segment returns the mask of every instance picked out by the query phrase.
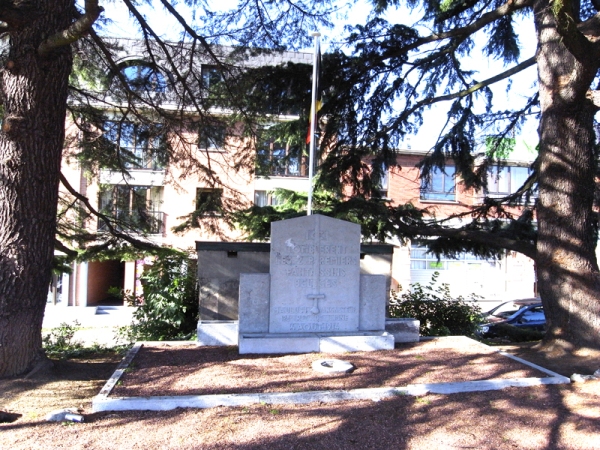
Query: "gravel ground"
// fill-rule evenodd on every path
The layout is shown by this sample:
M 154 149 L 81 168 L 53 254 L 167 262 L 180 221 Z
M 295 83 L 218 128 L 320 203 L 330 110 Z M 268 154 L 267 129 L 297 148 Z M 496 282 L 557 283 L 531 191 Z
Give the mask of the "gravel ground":
M 202 410 L 182 409 L 158 412 L 143 411 L 91 413 L 91 399 L 114 370 L 119 358 L 112 355 L 84 360 L 55 361 L 55 367 L 26 380 L 0 380 L 0 410 L 5 411 L 12 422 L 0 423 L 0 449 L 270 449 L 582 449 L 600 449 L 600 383 L 592 381 L 580 384 L 540 386 L 448 395 L 402 396 L 376 401 L 356 401 L 299 405 L 260 404 L 247 407 L 229 408 L 222 407 Z M 527 359 L 547 362 L 544 366 L 567 376 L 576 366 L 579 373 L 590 373 L 600 367 L 600 353 L 596 351 L 575 352 L 562 355 L 546 354 L 529 344 L 513 347 L 512 351 Z M 67 406 L 78 407 L 85 417 L 85 423 L 49 423 L 44 420 L 45 414 L 53 409 Z M 448 373 L 454 357 L 453 353 L 427 351 L 423 359 L 412 358 L 438 368 L 438 373 Z M 165 386 L 178 384 L 179 372 L 166 365 L 162 376 L 157 378 Z M 200 384 L 224 383 L 216 372 L 195 379 Z M 483 373 L 489 370 L 483 366 L 494 361 L 482 359 L 480 363 L 470 365 Z M 267 384 L 270 375 L 266 374 L 263 384 Z M 217 369 L 223 362 L 214 361 Z M 186 366 L 179 365 L 182 373 Z
M 579 386 L 543 386 L 525 389 L 513 388 L 500 391 L 447 395 L 429 395 L 421 397 L 400 397 L 377 402 L 363 401 L 330 404 L 286 405 L 258 405 L 241 408 L 217 408 L 201 410 L 180 409 L 162 412 L 102 413 L 87 415 L 85 423 L 50 423 L 29 420 L 0 425 L 0 448 L 5 449 L 246 449 L 443 449 L 600 449 L 600 411 L 599 384 L 586 384 Z
M 173 346 L 167 343 L 145 343 L 110 395 L 116 396 L 137 397 L 168 395 L 200 395 L 229 393 L 292 392 L 379 387 L 400 387 L 410 384 L 455 382 L 507 378 L 547 377 L 548 375 L 501 355 L 493 349 L 463 337 L 453 337 L 396 346 L 396 350 L 337 354 L 316 353 L 281 355 L 239 355 L 236 347 L 199 347 L 193 344 Z M 350 374 L 323 374 L 312 370 L 312 362 L 321 359 L 341 359 L 352 364 L 356 369 Z

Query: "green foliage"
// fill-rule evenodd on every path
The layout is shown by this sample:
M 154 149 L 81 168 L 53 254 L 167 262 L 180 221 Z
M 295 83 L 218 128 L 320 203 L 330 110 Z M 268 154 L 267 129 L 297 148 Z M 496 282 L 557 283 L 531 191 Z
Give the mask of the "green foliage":
M 150 265 L 145 265 L 142 279 L 144 298 L 132 299 L 138 308 L 134 314 L 134 319 L 132 325 L 122 332 L 130 342 L 140 340 L 183 340 L 188 339 L 195 333 L 198 317 L 198 305 L 197 262 L 186 253 L 171 251 L 160 256 Z
M 428 285 L 423 286 L 419 283 L 411 284 L 411 288 L 402 294 L 394 294 L 389 303 L 389 317 L 408 318 L 414 318 L 420 320 L 420 335 L 425 336 L 436 336 L 459 335 L 473 336 L 482 322 L 481 309 L 476 305 L 465 300 L 462 296 L 451 297 L 449 285 L 444 283 L 439 286 L 435 286 L 439 273 L 435 271 Z M 471 302 L 475 300 L 476 296 L 472 294 Z
M 80 323 L 76 320 L 71 324 L 64 322 L 57 327 L 52 329 L 42 337 L 43 347 L 47 357 L 64 359 L 71 358 L 83 357 L 91 355 L 103 353 L 118 352 L 124 349 L 118 347 L 110 348 L 96 344 L 89 346 L 84 346 L 81 342 L 74 339 L 75 333 L 80 327 Z
M 516 138 L 499 138 L 490 136 L 486 138 L 486 152 L 488 156 L 500 160 L 507 159 L 515 148 L 516 142 Z
M 346 199 L 340 197 L 331 192 L 317 189 L 313 194 L 313 210 L 314 214 L 320 214 L 360 224 L 363 238 L 367 241 L 372 240 L 383 242 L 387 239 L 397 235 L 397 222 L 408 223 L 416 222 L 422 219 L 422 213 L 411 204 L 401 205 L 392 208 L 385 199 L 377 198 L 371 198 L 367 199 L 359 196 Z M 254 241 L 264 241 L 269 239 L 271 222 L 302 216 L 306 214 L 307 194 L 277 188 L 273 193 L 280 203 L 275 206 L 260 207 L 256 206 L 238 212 L 233 215 L 235 221 L 240 228 L 246 232 L 246 239 Z

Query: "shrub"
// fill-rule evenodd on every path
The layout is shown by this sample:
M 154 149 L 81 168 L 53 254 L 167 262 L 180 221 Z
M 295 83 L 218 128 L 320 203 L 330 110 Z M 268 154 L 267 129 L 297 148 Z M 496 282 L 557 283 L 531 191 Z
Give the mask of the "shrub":
M 114 347 L 110 348 L 96 344 L 89 346 L 84 346 L 83 343 L 74 339 L 76 331 L 81 328 L 79 322 L 75 320 L 72 324 L 64 322 L 57 327 L 51 329 L 48 333 L 43 336 L 42 341 L 43 347 L 45 352 L 48 357 L 53 358 L 66 359 L 71 358 L 84 357 L 92 355 L 124 351 L 126 349 L 119 347 Z
M 131 326 L 120 332 L 130 342 L 140 340 L 183 340 L 191 338 L 196 330 L 199 306 L 198 307 L 197 262 L 184 253 L 171 250 L 158 256 L 152 264 L 145 265 L 143 274 L 141 278 L 143 289 L 143 299 L 126 299 L 138 307 Z
M 463 335 L 472 336 L 476 333 L 479 325 L 483 322 L 481 310 L 477 305 L 472 303 L 478 298 L 474 293 L 468 301 L 461 296 L 455 298 L 451 296 L 449 285 L 445 283 L 435 286 L 439 273 L 435 271 L 428 285 L 423 286 L 419 283 L 411 284 L 410 289 L 401 294 L 395 293 L 391 297 L 388 310 L 390 317 L 414 318 L 420 320 L 420 335 L 425 336 Z
M 72 357 L 82 356 L 85 350 L 82 343 L 74 340 L 75 333 L 80 327 L 80 323 L 74 320 L 73 324 L 69 324 L 63 321 L 58 327 L 51 329 L 49 333 L 44 335 L 42 339 L 42 343 L 45 353 L 49 357 L 64 359 Z

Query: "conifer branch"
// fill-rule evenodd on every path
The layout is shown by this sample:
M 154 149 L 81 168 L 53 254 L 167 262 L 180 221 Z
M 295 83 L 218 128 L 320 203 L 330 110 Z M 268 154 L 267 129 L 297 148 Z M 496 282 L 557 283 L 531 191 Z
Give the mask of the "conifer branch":
M 134 238 L 126 233 L 122 233 L 114 227 L 111 219 L 97 210 L 97 209 L 92 206 L 88 198 L 80 193 L 72 187 L 64 175 L 60 172 L 60 181 L 70 194 L 74 196 L 78 200 L 82 202 L 89 212 L 103 221 L 111 235 L 121 239 L 140 249 L 150 250 L 154 250 L 158 247 L 151 243 Z
M 468 36 L 482 29 L 486 26 L 499 19 L 516 11 L 533 6 L 533 0 L 510 0 L 494 10 L 488 13 L 484 14 L 478 19 L 466 26 L 452 29 L 446 32 L 436 33 L 416 39 L 413 43 L 407 45 L 397 49 L 392 49 L 388 52 L 384 54 L 385 58 L 404 54 L 409 51 L 414 50 L 426 44 L 464 36 Z
M 98 0 L 85 0 L 85 12 L 81 17 L 65 30 L 57 33 L 43 41 L 38 48 L 38 55 L 45 56 L 56 49 L 70 44 L 78 40 L 88 32 L 101 13 L 104 9 L 98 4 Z

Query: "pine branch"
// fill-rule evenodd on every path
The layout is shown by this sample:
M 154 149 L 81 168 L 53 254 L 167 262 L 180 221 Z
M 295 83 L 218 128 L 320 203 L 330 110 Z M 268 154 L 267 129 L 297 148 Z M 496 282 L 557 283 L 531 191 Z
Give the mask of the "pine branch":
M 94 208 L 91 204 L 88 198 L 80 193 L 72 187 L 64 175 L 60 172 L 60 181 L 67 190 L 77 199 L 82 202 L 89 212 L 104 222 L 110 234 L 127 242 L 137 248 L 144 250 L 155 250 L 160 247 L 151 243 L 134 238 L 125 233 L 120 232 L 114 227 L 111 219 Z
M 98 4 L 98 0 L 85 0 L 85 11 L 83 15 L 68 28 L 51 36 L 41 43 L 38 49 L 39 56 L 46 56 L 55 49 L 68 45 L 78 40 L 88 32 L 101 13 L 104 9 Z
M 525 255 L 534 260 L 536 259 L 537 255 L 535 244 L 530 242 L 505 237 L 500 234 L 487 231 L 449 228 L 427 224 L 407 224 L 397 221 L 394 225 L 401 234 L 416 236 L 431 237 L 438 237 L 465 240 L 479 244 L 515 251 Z
M 436 33 L 423 37 L 417 39 L 412 43 L 402 47 L 385 53 L 383 58 L 386 59 L 395 56 L 401 56 L 410 51 L 418 48 L 426 44 L 464 36 L 469 36 L 495 21 L 518 10 L 533 6 L 533 0 L 509 0 L 493 11 L 482 15 L 479 19 L 464 27 L 454 28 L 448 31 L 440 33 Z
M 458 98 L 462 98 L 472 94 L 475 92 L 522 71 L 536 63 L 536 58 L 534 56 L 507 70 L 488 79 L 473 85 L 466 89 L 450 94 L 434 97 L 426 98 L 417 102 L 411 107 L 402 112 L 400 116 L 389 125 L 386 127 L 389 132 L 394 129 L 416 111 L 430 105 L 444 101 L 448 101 Z

